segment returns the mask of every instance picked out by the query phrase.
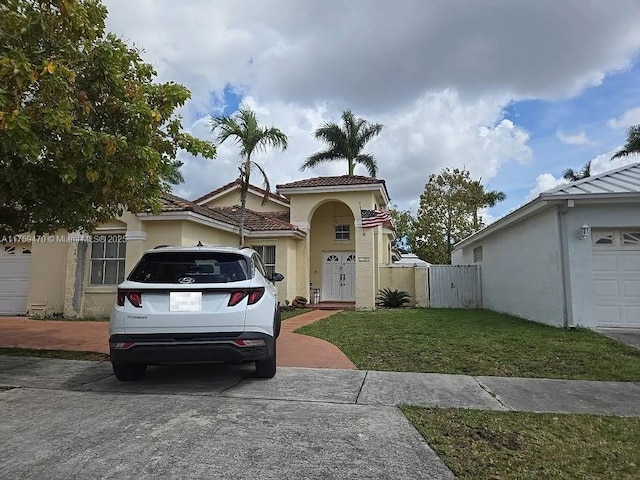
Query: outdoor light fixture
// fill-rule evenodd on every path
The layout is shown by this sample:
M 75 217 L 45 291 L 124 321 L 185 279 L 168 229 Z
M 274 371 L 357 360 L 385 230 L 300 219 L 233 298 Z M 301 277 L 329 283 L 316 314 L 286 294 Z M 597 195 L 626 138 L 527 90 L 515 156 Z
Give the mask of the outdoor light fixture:
M 587 239 L 589 236 L 590 231 L 590 227 L 588 225 L 584 224 L 583 225 L 579 231 L 579 238 L 583 240 Z

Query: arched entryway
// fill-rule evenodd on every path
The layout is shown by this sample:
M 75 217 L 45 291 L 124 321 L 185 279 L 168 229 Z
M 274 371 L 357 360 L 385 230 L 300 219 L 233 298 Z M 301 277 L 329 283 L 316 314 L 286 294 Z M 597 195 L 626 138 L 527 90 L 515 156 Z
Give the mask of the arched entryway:
M 356 260 L 355 223 L 354 214 L 348 205 L 338 200 L 328 200 L 316 207 L 311 217 L 310 226 L 310 245 L 309 256 L 310 286 L 313 291 L 319 291 L 319 300 L 325 302 L 354 302 L 356 298 Z

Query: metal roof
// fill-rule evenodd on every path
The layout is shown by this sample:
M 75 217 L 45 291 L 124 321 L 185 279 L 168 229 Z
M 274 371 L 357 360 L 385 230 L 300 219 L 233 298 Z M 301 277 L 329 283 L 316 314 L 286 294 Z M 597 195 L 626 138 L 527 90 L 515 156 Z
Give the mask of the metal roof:
M 636 194 L 640 193 L 640 162 L 625 166 L 580 180 L 561 185 L 553 189 L 541 193 L 541 197 L 559 197 L 589 195 L 618 194 Z

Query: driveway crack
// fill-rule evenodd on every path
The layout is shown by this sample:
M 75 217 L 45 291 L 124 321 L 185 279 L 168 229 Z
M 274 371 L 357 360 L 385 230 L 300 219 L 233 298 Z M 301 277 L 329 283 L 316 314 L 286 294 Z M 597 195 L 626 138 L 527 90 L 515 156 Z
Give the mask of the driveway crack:
M 354 403 L 357 404 L 364 386 L 364 384 L 368 375 L 369 371 L 367 369 L 363 378 Z
M 233 388 L 237 386 L 251 376 L 251 374 L 246 374 L 246 375 L 237 380 L 236 382 L 229 385 L 218 392 L 215 396 L 221 396 L 228 391 Z
M 499 396 L 492 391 L 485 385 L 482 383 L 479 377 L 472 377 L 485 392 L 486 392 L 492 397 L 503 407 L 507 410 L 512 410 L 509 406 L 502 401 Z

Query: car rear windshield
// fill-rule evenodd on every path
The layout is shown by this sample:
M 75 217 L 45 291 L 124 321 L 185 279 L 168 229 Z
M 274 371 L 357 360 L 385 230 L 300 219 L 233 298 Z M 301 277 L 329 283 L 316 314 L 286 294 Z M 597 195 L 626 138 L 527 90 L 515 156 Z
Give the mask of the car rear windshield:
M 146 253 L 130 274 L 127 280 L 144 283 L 178 283 L 182 284 L 205 283 L 225 283 L 246 280 L 250 278 L 250 270 L 247 258 L 239 254 L 219 252 L 164 252 L 160 253 Z

